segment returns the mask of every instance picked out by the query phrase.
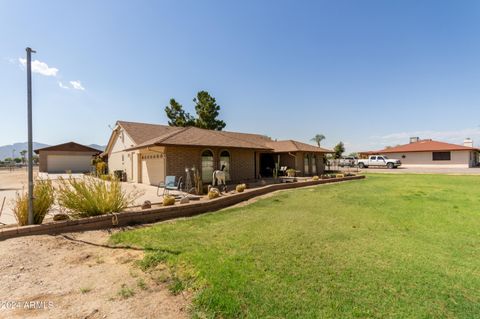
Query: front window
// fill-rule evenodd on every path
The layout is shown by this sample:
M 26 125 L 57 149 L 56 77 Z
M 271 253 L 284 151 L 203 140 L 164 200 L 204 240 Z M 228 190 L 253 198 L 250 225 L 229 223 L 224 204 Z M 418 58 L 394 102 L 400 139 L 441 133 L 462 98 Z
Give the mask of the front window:
M 205 150 L 202 154 L 201 159 L 202 177 L 202 181 L 206 183 L 212 182 L 212 178 L 214 169 L 213 152 L 209 150 Z
M 313 155 L 312 158 L 312 174 L 317 174 L 317 166 L 316 155 Z
M 304 173 L 305 175 L 309 175 L 310 174 L 309 169 L 309 155 L 307 154 L 305 154 L 304 159 Z
M 451 152 L 433 152 L 432 155 L 432 160 L 435 161 L 447 161 L 451 160 Z
M 224 170 L 225 172 L 226 180 L 229 181 L 230 179 L 230 153 L 227 151 L 225 150 L 220 153 L 220 168 L 221 170 L 222 166 L 225 166 Z

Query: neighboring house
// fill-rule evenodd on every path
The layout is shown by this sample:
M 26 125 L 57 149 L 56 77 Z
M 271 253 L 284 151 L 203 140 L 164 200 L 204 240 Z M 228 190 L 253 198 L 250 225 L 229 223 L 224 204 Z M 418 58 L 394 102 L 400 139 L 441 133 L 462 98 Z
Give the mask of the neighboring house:
M 280 160 L 279 166 L 285 166 L 296 169 L 301 176 L 308 176 L 323 173 L 323 158 L 324 154 L 332 151 L 295 141 L 274 141 L 264 135 L 207 130 L 194 127 L 173 127 L 162 125 L 118 121 L 103 155 L 107 158 L 110 173 L 117 171 L 122 171 L 126 173 L 128 181 L 153 185 L 157 185 L 169 175 L 186 177 L 185 169 L 189 169 L 194 167 L 198 169 L 204 183 L 211 183 L 213 171 L 219 169 L 224 165 L 228 181 L 237 182 L 272 176 L 276 161 Z
M 456 168 L 465 168 L 477 166 L 479 162 L 478 157 L 479 148 L 473 148 L 473 141 L 470 139 L 466 139 L 463 145 L 459 145 L 436 141 L 429 139 L 420 140 L 418 137 L 410 138 L 410 143 L 380 150 L 360 153 L 364 156 L 379 154 L 384 154 L 391 158 L 401 159 L 402 166 L 411 167 L 433 167 Z
M 37 149 L 34 152 L 39 155 L 39 172 L 56 173 L 65 173 L 69 172 L 74 173 L 81 173 L 90 172 L 92 169 L 92 157 L 101 153 L 101 151 L 96 149 L 73 142 Z

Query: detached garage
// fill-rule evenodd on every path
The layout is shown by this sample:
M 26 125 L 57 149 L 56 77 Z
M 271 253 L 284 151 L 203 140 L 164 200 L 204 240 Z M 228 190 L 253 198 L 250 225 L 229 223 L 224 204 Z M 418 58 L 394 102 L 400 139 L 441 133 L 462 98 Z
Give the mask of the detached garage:
M 96 149 L 73 142 L 68 142 L 70 143 L 61 144 L 40 149 L 35 150 L 35 153 L 39 155 L 39 171 L 49 173 L 83 173 L 90 172 L 92 168 L 92 157 L 101 153 L 101 151 Z

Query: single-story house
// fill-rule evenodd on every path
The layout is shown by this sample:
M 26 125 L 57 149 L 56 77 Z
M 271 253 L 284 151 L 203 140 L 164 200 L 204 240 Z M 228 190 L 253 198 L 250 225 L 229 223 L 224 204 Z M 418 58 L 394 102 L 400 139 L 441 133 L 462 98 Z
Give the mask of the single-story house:
M 39 172 L 56 173 L 84 173 L 92 171 L 92 159 L 93 157 L 102 153 L 102 151 L 83 145 L 73 142 L 56 145 L 34 150 L 35 153 L 39 155 Z
M 430 167 L 434 168 L 438 167 L 449 168 L 465 168 L 477 166 L 479 163 L 479 149 L 474 147 L 471 139 L 465 139 L 464 145 L 460 145 L 431 140 L 432 139 L 420 139 L 417 137 L 412 137 L 409 144 L 400 145 L 376 151 L 364 152 L 360 153 L 361 156 L 365 156 L 379 154 L 386 155 L 391 158 L 400 159 L 404 167 Z
M 225 166 L 227 181 L 232 182 L 239 182 L 272 176 L 275 165 L 278 161 L 279 166 L 287 166 L 296 170 L 299 176 L 310 176 L 322 173 L 324 168 L 323 155 L 332 151 L 326 149 L 295 141 L 275 141 L 263 135 L 222 131 L 207 130 L 194 127 L 173 127 L 163 125 L 118 121 L 112 133 L 103 156 L 107 159 L 109 172 L 121 171 L 125 173 L 128 181 L 153 185 L 157 185 L 168 176 L 174 176 L 186 178 L 186 169 L 197 168 L 204 183 L 211 183 L 213 171 Z

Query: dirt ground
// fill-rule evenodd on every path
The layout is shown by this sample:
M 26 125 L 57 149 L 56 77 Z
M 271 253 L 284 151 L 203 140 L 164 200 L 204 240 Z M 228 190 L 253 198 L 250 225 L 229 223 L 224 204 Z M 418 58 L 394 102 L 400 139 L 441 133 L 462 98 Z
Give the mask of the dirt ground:
M 91 231 L 89 232 L 68 234 L 57 236 L 38 236 L 14 238 L 0 242 L 0 318 L 153 318 L 184 318 L 188 316 L 189 298 L 186 294 L 175 296 L 170 293 L 161 277 L 146 273 L 139 269 L 135 262 L 143 257 L 143 251 L 131 249 L 116 249 L 104 247 L 110 235 L 109 231 Z

